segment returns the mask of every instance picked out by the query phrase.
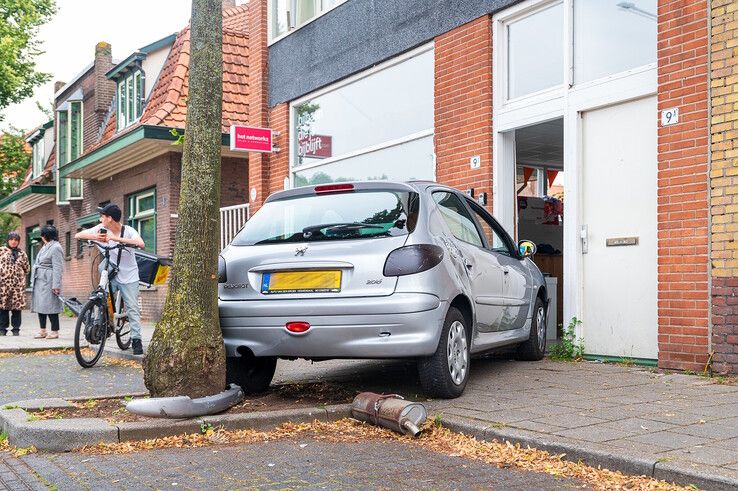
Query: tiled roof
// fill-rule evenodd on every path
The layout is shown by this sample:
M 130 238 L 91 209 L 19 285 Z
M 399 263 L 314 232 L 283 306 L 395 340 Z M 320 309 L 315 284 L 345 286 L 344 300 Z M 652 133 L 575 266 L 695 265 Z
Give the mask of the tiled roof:
M 190 27 L 188 26 L 178 33 L 156 83 L 145 106 L 141 119 L 136 123 L 121 131 L 116 133 L 116 116 L 114 111 L 109 119 L 100 139 L 88 152 L 141 125 L 154 125 L 179 128 L 185 128 L 190 51 Z M 225 10 L 223 14 L 223 81 L 222 132 L 227 133 L 232 124 L 248 124 L 248 50 L 247 21 L 248 7 L 245 5 Z

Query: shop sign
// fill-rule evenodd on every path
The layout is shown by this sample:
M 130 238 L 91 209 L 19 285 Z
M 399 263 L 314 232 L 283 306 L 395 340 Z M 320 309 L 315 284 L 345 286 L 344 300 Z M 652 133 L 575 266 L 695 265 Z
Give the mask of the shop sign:
M 272 130 L 268 128 L 262 128 L 236 125 L 232 125 L 230 129 L 230 149 L 235 151 L 258 152 L 273 152 L 273 139 Z
M 330 158 L 332 155 L 332 137 L 330 136 L 313 134 L 308 132 L 298 132 L 298 156 L 302 157 L 319 159 Z

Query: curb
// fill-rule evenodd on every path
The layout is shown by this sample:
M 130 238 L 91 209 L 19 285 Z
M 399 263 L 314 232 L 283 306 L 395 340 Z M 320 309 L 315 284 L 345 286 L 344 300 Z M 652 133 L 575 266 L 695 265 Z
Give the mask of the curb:
M 0 430 L 6 433 L 9 443 L 18 447 L 35 447 L 39 450 L 59 452 L 72 450 L 83 446 L 101 443 L 115 443 L 165 437 L 189 433 L 200 433 L 202 423 L 222 427 L 228 430 L 253 429 L 262 431 L 271 430 L 286 422 L 302 423 L 317 420 L 328 422 L 350 416 L 350 404 L 332 406 L 263 412 L 228 414 L 222 414 L 182 420 L 160 419 L 148 421 L 111 424 L 100 418 L 81 418 L 38 420 L 29 420 L 29 413 L 25 410 L 43 407 L 47 409 L 69 407 L 69 402 L 59 398 L 22 401 L 5 405 L 9 409 L 0 409 Z
M 476 423 L 458 417 L 444 416 L 441 424 L 449 430 L 471 436 L 483 441 L 499 440 L 547 451 L 553 454 L 565 454 L 564 458 L 569 461 L 581 462 L 594 467 L 601 467 L 631 475 L 643 475 L 685 486 L 694 485 L 701 489 L 720 490 L 738 490 L 738 480 L 697 470 L 674 462 L 660 462 L 654 459 L 618 454 L 578 445 L 551 440 L 524 430 L 496 428 L 482 422 Z

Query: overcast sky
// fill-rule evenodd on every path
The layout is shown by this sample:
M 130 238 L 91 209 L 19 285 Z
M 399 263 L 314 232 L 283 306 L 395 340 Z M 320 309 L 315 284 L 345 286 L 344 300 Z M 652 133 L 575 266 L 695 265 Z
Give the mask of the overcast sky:
M 5 118 L 0 124 L 0 129 L 4 129 L 11 125 L 21 129 L 27 130 L 45 122 L 46 118 L 36 107 L 36 100 L 45 106 L 50 106 L 53 98 L 53 85 L 56 80 L 68 82 L 94 60 L 94 47 L 100 40 L 112 44 L 113 60 L 122 60 L 139 48 L 180 30 L 188 23 L 190 16 L 191 0 L 56 0 L 58 12 L 49 23 L 41 27 L 39 35 L 44 53 L 37 58 L 37 70 L 52 74 L 50 82 L 37 88 L 33 96 L 21 103 L 9 107 L 3 111 Z M 241 0 L 237 4 L 247 3 Z

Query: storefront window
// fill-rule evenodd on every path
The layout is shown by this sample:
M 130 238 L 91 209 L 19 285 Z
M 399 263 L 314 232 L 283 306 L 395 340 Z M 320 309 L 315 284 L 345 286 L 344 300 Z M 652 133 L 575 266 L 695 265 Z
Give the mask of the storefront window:
M 509 24 L 507 28 L 508 58 L 508 83 L 507 98 L 513 99 L 563 84 L 564 76 L 564 4 L 558 4 Z
M 430 179 L 434 178 L 433 149 L 433 113 L 434 59 L 433 50 L 427 50 L 417 55 L 301 103 L 294 105 L 293 164 L 295 186 L 340 180 L 379 179 Z
M 655 63 L 657 59 L 657 0 L 635 0 L 626 2 L 618 0 L 610 0 L 594 2 L 587 0 L 576 0 L 574 4 L 575 63 L 574 68 L 575 82 L 579 83 L 596 79 L 648 64 Z

